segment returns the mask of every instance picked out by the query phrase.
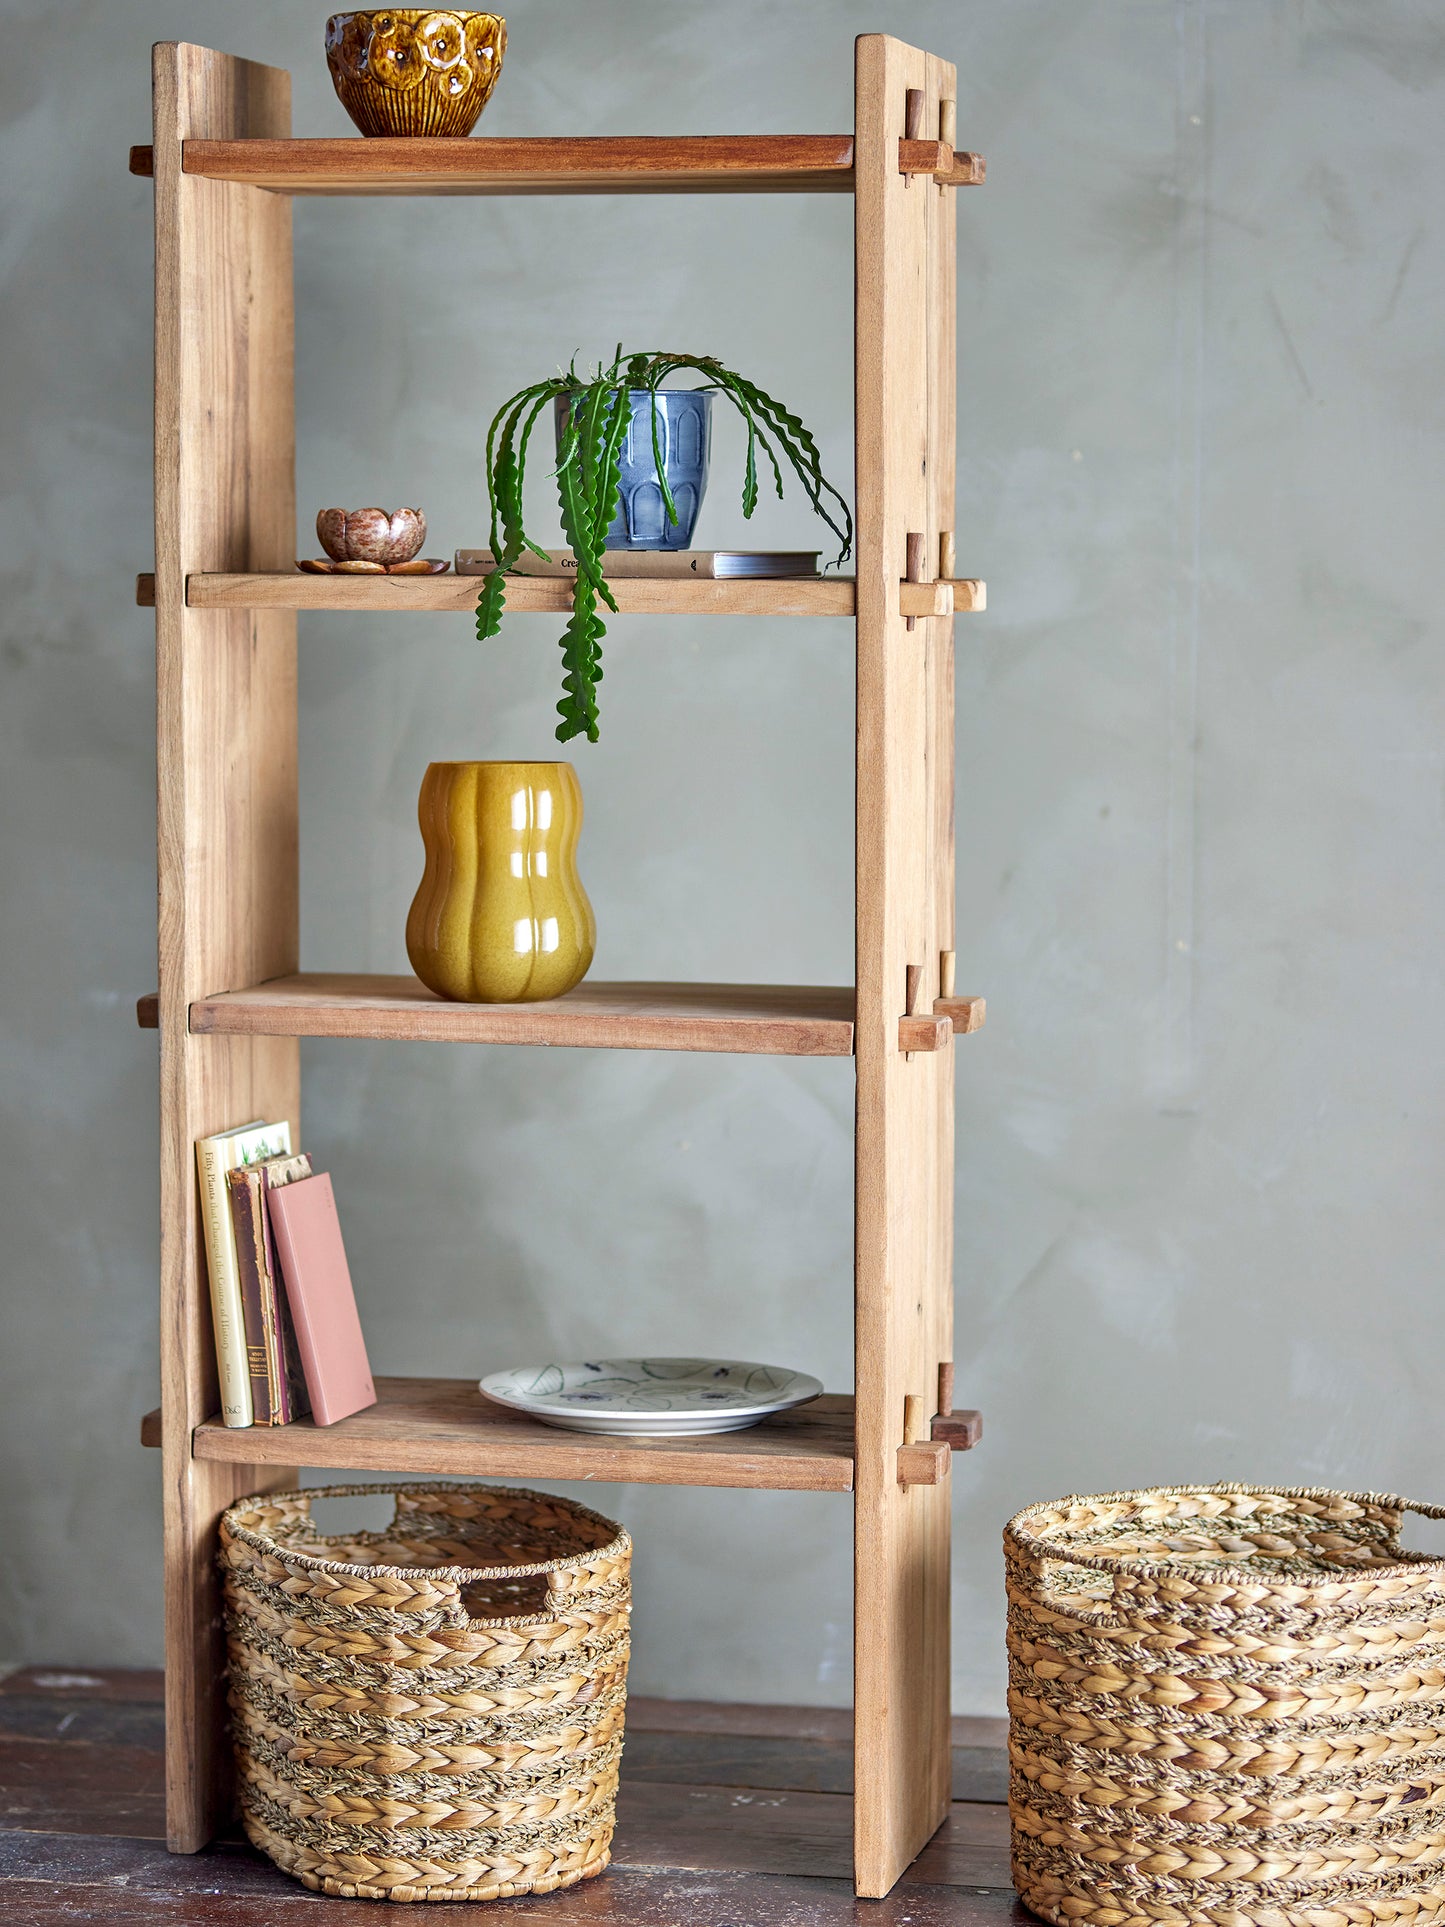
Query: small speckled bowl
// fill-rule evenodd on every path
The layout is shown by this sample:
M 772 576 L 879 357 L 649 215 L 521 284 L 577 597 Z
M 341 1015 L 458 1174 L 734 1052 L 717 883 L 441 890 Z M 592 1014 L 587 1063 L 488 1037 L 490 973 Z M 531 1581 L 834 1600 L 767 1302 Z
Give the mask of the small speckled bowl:
M 363 561 L 384 565 L 407 563 L 417 556 L 426 537 L 427 521 L 421 509 L 404 507 L 392 512 L 375 507 L 349 511 L 330 507 L 319 512 L 316 520 L 317 535 L 328 556 L 337 562 Z
M 325 41 L 328 63 L 337 95 L 363 136 L 467 136 L 475 125 L 500 75 L 507 38 L 505 19 L 493 13 L 448 10 L 394 9 L 334 14 L 327 22 Z

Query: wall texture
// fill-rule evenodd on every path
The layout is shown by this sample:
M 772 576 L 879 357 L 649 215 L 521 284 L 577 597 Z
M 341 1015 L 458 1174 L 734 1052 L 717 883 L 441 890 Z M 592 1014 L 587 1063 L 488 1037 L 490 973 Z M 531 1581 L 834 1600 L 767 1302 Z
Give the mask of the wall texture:
M 1436 0 L 735 0 L 724 17 L 700 0 L 520 1 L 487 133 L 846 128 L 854 32 L 882 26 L 958 59 L 961 140 L 988 153 L 990 186 L 960 198 L 960 565 L 989 579 L 990 613 L 959 624 L 959 977 L 990 997 L 990 1027 L 959 1051 L 958 1357 L 961 1394 L 987 1410 L 986 1445 L 956 1469 L 956 1705 L 1001 1705 L 1000 1523 L 1024 1500 L 1130 1482 L 1236 1476 L 1341 1482 L 1443 1497 L 1440 1420 L 1445 782 L 1438 565 L 1445 488 L 1441 173 L 1445 171 L 1445 19 Z M 348 132 L 320 57 L 321 20 L 275 0 L 72 0 L 60 39 L 39 0 L 6 0 L 0 108 L 6 510 L 0 522 L 4 1329 L 0 1350 L 0 1657 L 141 1663 L 159 1654 L 157 1462 L 134 1445 L 137 1417 L 155 1399 L 155 1047 L 129 1017 L 154 975 L 152 645 L 129 582 L 149 561 L 150 188 L 124 174 L 126 144 L 148 137 L 148 42 L 180 35 L 292 67 L 298 132 Z M 375 1361 L 390 1370 L 462 1371 L 559 1350 L 736 1348 L 849 1380 L 851 1079 L 846 1064 L 308 1044 L 305 1141 L 334 1172 Z M 739 200 L 305 203 L 297 208 L 301 530 L 324 503 L 421 502 L 440 551 L 482 538 L 481 438 L 497 400 L 554 364 L 626 341 L 717 351 L 794 401 L 846 476 L 850 432 L 850 203 Z M 845 624 L 618 621 L 609 642 L 602 745 L 576 755 L 590 808 L 582 859 L 601 922 L 598 974 L 845 981 L 851 973 L 851 677 Z M 312 618 L 303 625 L 304 960 L 312 967 L 403 969 L 402 920 L 420 868 L 413 798 L 430 758 L 549 753 L 557 624 L 525 616 L 483 650 L 463 619 Z M 846 1509 L 831 1498 L 605 1490 L 639 1540 L 638 1685 L 655 1692 L 844 1702 L 850 1693 Z M 725 441 L 699 539 L 742 536 Z M 810 526 L 795 501 L 753 525 L 763 541 L 802 544 Z

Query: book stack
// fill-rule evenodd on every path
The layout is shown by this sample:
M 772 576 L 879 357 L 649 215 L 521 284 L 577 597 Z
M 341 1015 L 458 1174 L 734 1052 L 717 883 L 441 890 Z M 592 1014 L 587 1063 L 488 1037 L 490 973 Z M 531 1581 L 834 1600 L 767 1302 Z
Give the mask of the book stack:
M 223 1418 L 227 1427 L 285 1424 L 306 1416 L 325 1426 L 376 1402 L 329 1174 L 314 1172 L 309 1155 L 293 1152 L 288 1122 L 256 1123 L 197 1141 L 197 1159 Z
M 819 552 L 748 551 L 607 551 L 603 567 L 609 579 L 768 579 L 818 576 Z M 572 552 L 559 550 L 542 557 L 528 550 L 517 563 L 515 574 L 548 577 L 568 577 L 576 575 L 576 558 Z M 457 549 L 454 559 L 457 574 L 483 574 L 492 572 L 496 562 L 491 549 Z

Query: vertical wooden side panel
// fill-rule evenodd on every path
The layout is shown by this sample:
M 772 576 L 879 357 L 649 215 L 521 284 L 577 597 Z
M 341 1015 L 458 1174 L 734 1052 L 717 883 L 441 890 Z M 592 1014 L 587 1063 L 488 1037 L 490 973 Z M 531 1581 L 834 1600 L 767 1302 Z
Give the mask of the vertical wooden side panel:
M 153 55 L 156 216 L 156 580 L 161 1091 L 161 1344 L 165 1550 L 168 1841 L 174 1851 L 198 1850 L 228 1810 L 229 1761 L 224 1728 L 223 1648 L 214 1562 L 216 1518 L 235 1496 L 293 1481 L 288 1469 L 220 1466 L 191 1459 L 191 1430 L 218 1406 L 194 1159 L 196 1138 L 252 1119 L 286 1117 L 299 1128 L 298 1047 L 294 1040 L 190 1037 L 185 1026 L 191 1000 L 297 968 L 298 948 L 295 616 L 284 612 L 190 611 L 184 604 L 185 575 L 196 570 L 284 570 L 295 556 L 290 200 L 181 173 L 181 140 L 290 134 L 289 75 L 186 44 L 159 44 Z
M 952 447 L 933 449 L 952 376 L 952 340 L 932 311 L 945 267 L 937 252 L 940 199 L 935 183 L 898 173 L 909 88 L 922 91 L 925 127 L 936 125 L 944 65 L 884 35 L 858 41 L 856 77 L 857 761 L 857 1003 L 855 1663 L 855 1881 L 860 1895 L 884 1895 L 946 1815 L 949 1791 L 949 1485 L 902 1487 L 896 1470 L 907 1396 L 934 1410 L 938 1365 L 951 1351 L 951 1148 L 952 1052 L 900 1054 L 897 1028 L 910 964 L 921 967 L 920 1009 L 938 994 L 939 953 L 951 923 L 951 677 L 946 621 L 920 621 L 911 633 L 897 608 L 909 532 L 925 532 L 930 575 L 936 573 L 939 518 L 951 494 Z
M 924 529 L 930 575 L 939 573 L 939 537 L 944 531 L 956 535 L 957 399 L 957 189 L 933 185 L 927 193 L 928 520 Z M 929 865 L 934 940 L 928 961 L 927 981 L 933 995 L 941 994 L 940 953 L 955 949 L 955 621 L 950 617 L 920 622 L 926 652 L 931 843 Z M 940 1283 L 939 1325 L 940 1363 L 953 1359 L 955 1085 L 950 1061 L 936 1081 L 933 1226 L 936 1240 L 929 1271 Z M 939 128 L 938 101 L 956 101 L 957 77 L 953 64 L 929 54 L 925 90 L 925 138 Z M 919 1008 L 930 1008 L 921 994 Z

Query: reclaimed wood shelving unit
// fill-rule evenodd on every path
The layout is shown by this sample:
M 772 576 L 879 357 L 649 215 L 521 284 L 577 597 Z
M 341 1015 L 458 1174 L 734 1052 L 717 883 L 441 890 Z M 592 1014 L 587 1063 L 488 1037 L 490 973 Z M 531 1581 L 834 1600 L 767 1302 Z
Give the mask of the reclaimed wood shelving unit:
M 227 1812 L 228 1768 L 214 1553 L 217 1516 L 238 1495 L 291 1485 L 304 1467 L 852 1492 L 855 1554 L 855 1866 L 859 1894 L 884 1895 L 944 1818 L 948 1800 L 950 1452 L 977 1436 L 976 1415 L 952 1415 L 953 1036 L 981 1022 L 981 1002 L 953 996 L 953 614 L 983 606 L 983 584 L 954 575 L 955 188 L 982 180 L 982 162 L 954 149 L 955 69 L 891 37 L 859 39 L 852 135 L 529 140 L 291 139 L 288 74 L 183 43 L 155 48 L 153 146 L 132 151 L 132 171 L 154 178 L 156 250 L 156 559 L 138 594 L 155 608 L 158 688 L 159 988 L 138 1010 L 161 1033 L 161 1407 L 142 1431 L 164 1454 L 168 1838 L 177 1852 L 201 1847 Z M 850 616 L 856 621 L 856 983 L 850 988 L 587 983 L 554 1004 L 492 1007 L 445 1004 L 408 978 L 300 975 L 295 620 L 301 609 L 463 611 L 474 604 L 471 580 L 314 578 L 292 573 L 295 542 L 291 197 L 298 195 L 852 192 L 856 211 L 856 580 L 708 583 L 628 580 L 616 586 L 625 611 Z M 255 1116 L 300 1118 L 300 1036 L 853 1056 L 856 1071 L 855 1388 L 747 1432 L 672 1444 L 569 1435 L 482 1405 L 470 1381 L 381 1378 L 377 1407 L 332 1427 L 228 1430 L 220 1423 L 193 1150 L 195 1139 Z M 513 608 L 561 609 L 565 583 L 514 584 Z

